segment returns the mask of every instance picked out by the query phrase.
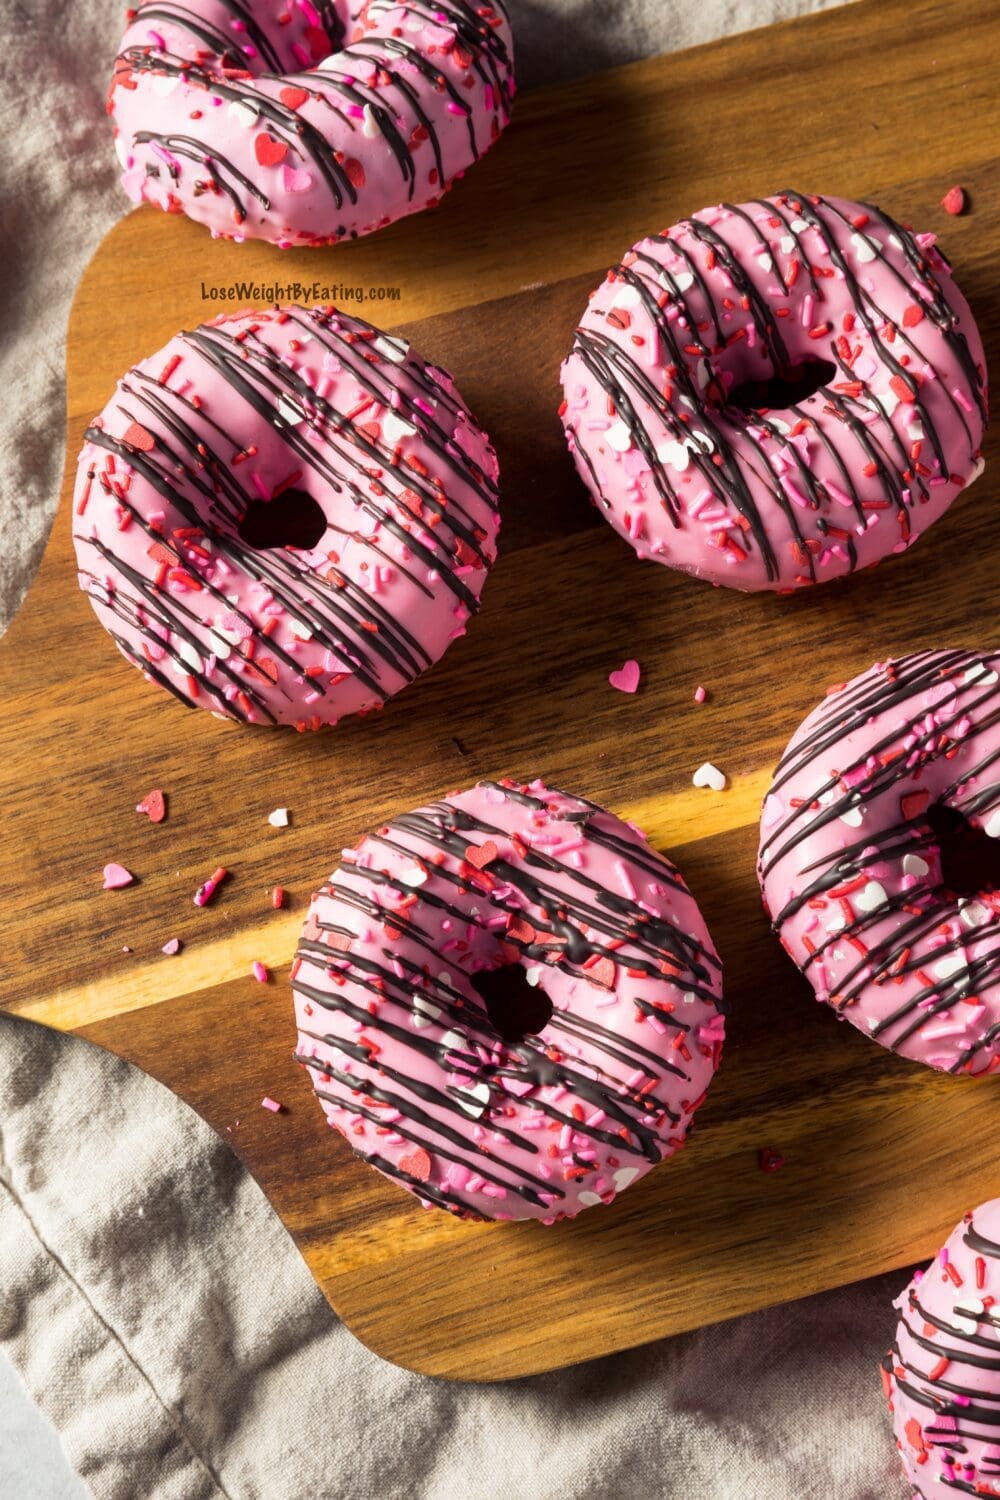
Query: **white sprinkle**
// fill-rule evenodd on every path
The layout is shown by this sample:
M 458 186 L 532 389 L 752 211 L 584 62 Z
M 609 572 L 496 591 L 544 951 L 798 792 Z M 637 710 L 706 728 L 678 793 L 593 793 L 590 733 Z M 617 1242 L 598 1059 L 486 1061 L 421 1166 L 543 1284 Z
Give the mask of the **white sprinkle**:
M 538 964 L 525 969 L 525 979 L 528 985 L 536 988 L 540 982 L 542 972 L 542 968 Z
M 960 953 L 947 954 L 933 966 L 935 975 L 942 978 L 949 978 L 967 969 L 967 963 L 964 955 Z
M 269 825 L 274 828 L 283 828 L 289 826 L 289 813 L 287 808 L 283 807 L 278 807 L 269 814 L 267 820 Z
M 1000 838 L 1000 808 L 997 808 L 991 815 L 984 825 L 984 830 L 987 835 L 994 838 Z
M 914 854 L 907 854 L 903 860 L 903 870 L 906 875 L 921 877 L 929 874 L 929 866 L 923 858 Z
M 246 101 L 234 100 L 228 106 L 228 112 L 238 124 L 248 129 L 253 127 L 257 124 L 259 116 L 258 111 Z
M 424 885 L 429 877 L 427 871 L 420 866 L 416 866 L 404 872 L 400 877 L 401 882 L 409 887 L 414 888 Z
M 579 1193 L 578 1198 L 579 1203 L 584 1206 L 599 1206 L 603 1201 L 599 1194 L 591 1190 L 584 1190 Z
M 861 233 L 856 232 L 850 237 L 858 261 L 864 263 L 870 262 L 875 259 L 876 251 L 871 242 Z
M 682 472 L 688 468 L 690 463 L 690 451 L 688 445 L 682 442 L 670 441 L 659 446 L 656 451 L 656 455 L 659 462 Z
M 635 1167 L 625 1167 L 617 1169 L 614 1173 L 614 1185 L 617 1192 L 628 1186 L 636 1177 L 639 1169 Z
M 883 886 L 878 881 L 869 881 L 856 898 L 856 904 L 862 911 L 870 913 L 888 902 L 887 894 Z
M 864 807 L 860 805 L 849 809 L 841 815 L 840 821 L 851 827 L 861 827 L 864 816 Z
M 725 774 L 711 763 L 705 762 L 695 772 L 692 778 L 694 786 L 720 792 L 725 789 L 727 782 Z
M 384 357 L 394 363 L 402 363 L 408 355 L 410 346 L 405 340 L 382 335 L 374 341 L 373 348 Z
M 400 417 L 393 411 L 387 411 L 381 420 L 382 437 L 388 445 L 393 447 L 404 437 L 412 436 L 416 431 L 415 426 Z
M 608 430 L 606 434 L 607 441 L 614 450 L 621 453 L 627 452 L 632 445 L 628 426 L 624 421 L 618 420 Z
M 277 410 L 279 417 L 286 423 L 293 426 L 297 425 L 305 419 L 305 414 L 298 405 L 289 398 L 283 395 L 279 400 Z

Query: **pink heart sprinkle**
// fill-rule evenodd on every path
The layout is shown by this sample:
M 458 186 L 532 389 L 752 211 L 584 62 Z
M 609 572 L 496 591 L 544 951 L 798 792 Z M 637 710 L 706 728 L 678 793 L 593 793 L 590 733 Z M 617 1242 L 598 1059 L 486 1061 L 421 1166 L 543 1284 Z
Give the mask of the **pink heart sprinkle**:
M 622 692 L 633 694 L 637 691 L 640 680 L 640 668 L 638 662 L 633 659 L 629 659 L 624 664 L 622 668 L 610 674 L 608 680 L 611 686 Z
M 104 867 L 103 874 L 103 888 L 107 890 L 120 889 L 132 884 L 135 878 L 129 870 L 119 863 L 111 862 Z
M 163 945 L 161 950 L 165 955 L 172 956 L 177 954 L 180 950 L 181 945 L 180 940 L 176 938 L 172 938 Z
M 313 184 L 312 175 L 306 170 L 293 168 L 286 165 L 283 168 L 283 184 L 286 191 L 290 193 L 299 193 L 307 191 Z

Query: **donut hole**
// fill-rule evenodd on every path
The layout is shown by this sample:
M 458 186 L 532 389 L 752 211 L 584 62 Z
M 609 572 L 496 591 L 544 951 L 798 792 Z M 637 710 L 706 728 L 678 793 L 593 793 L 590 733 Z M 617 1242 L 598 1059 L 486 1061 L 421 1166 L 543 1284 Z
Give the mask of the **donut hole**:
M 517 963 L 492 970 L 482 971 L 471 978 L 472 985 L 483 1001 L 490 1021 L 503 1040 L 508 1043 L 522 1042 L 528 1035 L 535 1035 L 544 1030 L 553 1013 L 553 1005 L 542 989 L 529 984 L 524 969 Z
M 270 501 L 251 500 L 237 527 L 239 538 L 252 550 L 266 550 L 287 547 L 309 550 L 317 546 L 327 528 L 327 520 L 322 508 L 314 498 L 301 490 L 288 489 Z
M 728 392 L 728 404 L 748 413 L 764 410 L 783 410 L 802 402 L 836 378 L 836 368 L 831 362 L 820 359 L 809 359 L 789 366 L 783 371 L 775 371 L 768 377 L 737 381 Z
M 991 837 L 969 823 L 962 814 L 945 805 L 935 805 L 928 809 L 925 817 L 933 832 L 940 852 L 943 882 L 946 888 L 957 896 L 971 897 L 981 893 L 1000 889 L 1000 840 Z

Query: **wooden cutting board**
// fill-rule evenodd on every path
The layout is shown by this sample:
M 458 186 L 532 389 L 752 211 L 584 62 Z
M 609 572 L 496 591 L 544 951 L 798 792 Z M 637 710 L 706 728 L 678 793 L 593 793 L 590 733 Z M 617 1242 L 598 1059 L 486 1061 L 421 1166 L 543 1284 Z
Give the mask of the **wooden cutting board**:
M 876 199 L 894 215 L 940 231 L 999 369 L 1000 105 L 993 64 L 999 42 L 996 4 L 870 1 L 525 97 L 509 134 L 441 209 L 347 248 L 311 254 L 215 243 L 193 224 L 144 209 L 122 221 L 100 247 L 76 295 L 68 339 L 68 464 L 62 503 L 38 577 L 0 649 L 0 766 L 3 1004 L 10 1012 L 86 1036 L 160 1078 L 230 1140 L 272 1201 L 333 1305 L 357 1335 L 384 1357 L 427 1373 L 489 1381 L 556 1367 L 846 1282 L 930 1254 L 964 1208 L 1000 1190 L 998 1084 L 944 1079 L 890 1057 L 814 1002 L 762 918 L 753 865 L 760 798 L 785 740 L 828 683 L 918 645 L 996 646 L 996 443 L 987 475 L 908 557 L 793 599 L 737 596 L 638 561 L 589 506 L 567 459 L 557 416 L 557 368 L 589 289 L 634 239 L 723 196 L 739 199 L 788 187 Z M 724 957 L 733 1020 L 723 1066 L 687 1150 L 607 1208 L 555 1227 L 467 1225 L 421 1207 L 359 1162 L 330 1130 L 296 1065 L 288 965 L 310 893 L 359 831 L 459 784 L 502 773 L 544 777 L 638 820 L 684 870 Z M 203 290 L 273 280 L 399 290 L 399 299 L 362 308 L 451 370 L 500 451 L 505 516 L 501 558 L 469 636 L 380 715 L 317 736 L 245 730 L 181 708 L 117 658 L 74 583 L 68 498 L 82 431 L 128 364 L 221 308 Z M 194 908 L 193 890 L 221 863 L 233 874 L 213 906 Z M 606 677 L 630 655 L 643 666 L 635 698 L 612 691 Z M 153 786 L 167 791 L 170 817 L 157 827 L 132 809 Z M 710 759 L 729 774 L 725 794 L 694 790 L 691 772 Z M 114 859 L 138 873 L 137 886 L 104 894 L 100 870 Z M 949 220 L 938 201 L 954 181 L 970 190 L 971 214 Z M 759 1171 L 756 1152 L 770 1146 L 788 1159 L 779 1173 Z M 288 911 L 272 912 L 267 891 L 278 882 L 292 893 Z M 292 809 L 289 829 L 271 829 L 266 815 L 279 804 Z M 255 958 L 273 970 L 264 987 L 249 976 Z M 175 935 L 186 945 L 176 959 L 159 951 Z M 286 1106 L 277 1116 L 259 1107 L 265 1093 Z

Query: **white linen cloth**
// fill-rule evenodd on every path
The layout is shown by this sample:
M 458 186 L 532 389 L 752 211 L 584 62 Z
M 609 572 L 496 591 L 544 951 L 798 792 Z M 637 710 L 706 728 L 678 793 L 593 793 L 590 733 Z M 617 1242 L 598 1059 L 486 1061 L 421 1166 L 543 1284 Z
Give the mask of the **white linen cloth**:
M 903 1273 L 547 1376 L 487 1387 L 429 1381 L 379 1361 L 339 1324 L 259 1191 L 223 1142 L 162 1087 L 97 1048 L 0 1016 L 0 1498 L 15 1500 L 316 1500 L 620 1500 L 630 1495 L 685 1500 L 883 1500 L 904 1493 L 882 1404 L 877 1364 L 893 1326 L 890 1298 L 906 1281 Z M 33 574 L 56 504 L 62 461 L 64 331 L 72 289 L 99 239 L 128 205 L 117 188 L 103 93 L 122 15 L 113 0 L 0 0 L 5 79 L 0 98 L 4 178 L 0 252 L 5 269 L 0 366 L 5 412 L 0 471 L 0 626 L 8 621 Z M 703 0 L 699 5 L 630 0 L 512 0 L 522 85 L 530 86 L 821 7 L 825 0 Z

